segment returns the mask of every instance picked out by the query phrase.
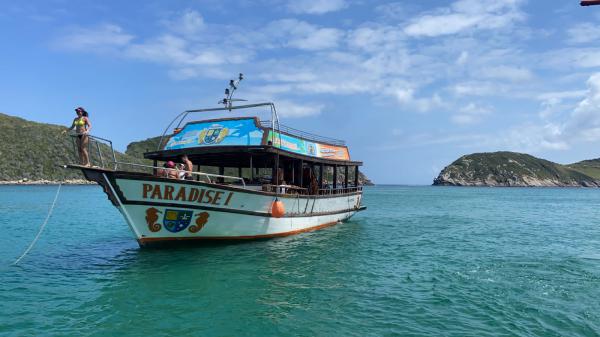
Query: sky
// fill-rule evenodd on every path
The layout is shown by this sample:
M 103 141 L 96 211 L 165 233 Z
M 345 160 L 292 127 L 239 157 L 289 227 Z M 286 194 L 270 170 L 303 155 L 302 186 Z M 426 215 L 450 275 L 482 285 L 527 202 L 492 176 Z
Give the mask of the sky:
M 129 142 L 159 135 L 175 116 L 183 110 L 218 106 L 228 81 L 241 72 L 246 76 L 235 96 L 254 102 L 272 101 L 276 104 L 282 124 L 317 134 L 346 140 L 352 159 L 364 161 L 363 171 L 378 184 L 430 184 L 440 170 L 462 155 L 477 152 L 506 151 L 524 152 L 563 164 L 600 156 L 600 7 L 580 7 L 577 0 L 476 0 L 367 1 L 363 0 L 147 1 L 70 1 L 54 0 L 21 2 L 0 0 L 0 112 L 40 122 L 70 125 L 76 106 L 84 106 L 90 113 L 94 135 L 112 139 L 117 149 L 124 150 Z M 251 111 L 264 120 L 270 117 L 266 110 Z M 209 119 L 216 114 L 194 115 L 194 119 Z

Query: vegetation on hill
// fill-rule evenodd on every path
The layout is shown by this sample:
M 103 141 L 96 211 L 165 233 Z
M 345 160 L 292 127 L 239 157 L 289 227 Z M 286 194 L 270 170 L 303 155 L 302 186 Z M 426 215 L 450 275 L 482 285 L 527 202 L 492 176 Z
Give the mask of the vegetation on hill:
M 158 147 L 161 137 L 154 137 L 139 141 L 131 142 L 133 143 L 128 144 L 125 154 L 134 157 L 144 160 L 144 153 L 146 152 L 155 151 Z M 146 160 L 147 162 L 151 164 L 151 160 Z
M 565 165 L 569 168 L 576 170 L 585 174 L 597 180 L 600 180 L 600 159 L 593 159 L 591 160 L 587 160 L 581 161 L 573 164 Z
M 79 162 L 72 137 L 61 133 L 68 128 L 63 126 L 34 122 L 0 113 L 0 167 L 0 181 L 19 181 L 25 179 L 32 181 L 43 180 L 60 181 L 84 178 L 78 170 L 65 169 L 59 166 L 61 165 Z M 93 165 L 102 166 L 97 146 L 93 142 L 90 152 L 90 159 Z M 109 146 L 99 143 L 101 153 L 106 165 L 108 161 L 113 161 Z M 116 152 L 117 161 L 126 161 L 141 162 L 133 157 Z
M 477 153 L 463 156 L 444 168 L 434 180 L 434 185 L 473 186 L 577 186 L 600 187 L 600 159 L 588 160 L 568 165 L 562 165 L 526 154 L 511 152 L 495 152 L 493 153 Z

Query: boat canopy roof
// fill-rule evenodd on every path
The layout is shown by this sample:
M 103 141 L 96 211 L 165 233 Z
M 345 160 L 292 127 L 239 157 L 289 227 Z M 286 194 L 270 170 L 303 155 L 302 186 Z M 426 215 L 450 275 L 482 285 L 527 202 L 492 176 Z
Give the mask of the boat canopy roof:
M 362 162 L 352 161 L 347 147 L 343 141 L 312 134 L 281 125 L 272 129 L 272 121 L 261 121 L 256 117 L 240 117 L 205 120 L 189 122 L 169 137 L 160 150 L 145 153 L 145 158 L 164 161 L 173 160 L 185 153 L 196 164 L 215 166 L 242 166 L 251 156 L 256 166 L 264 161 L 266 165 L 275 154 L 292 159 L 301 159 L 305 161 L 330 165 L 352 165 L 361 166 Z

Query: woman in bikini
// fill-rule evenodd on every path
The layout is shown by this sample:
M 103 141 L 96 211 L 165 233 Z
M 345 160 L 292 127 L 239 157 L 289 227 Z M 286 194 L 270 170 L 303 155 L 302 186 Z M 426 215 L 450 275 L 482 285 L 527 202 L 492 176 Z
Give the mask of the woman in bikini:
M 77 137 L 77 143 L 80 161 L 80 164 L 86 166 L 90 166 L 88 151 L 88 145 L 89 139 L 88 135 L 91 129 L 91 124 L 89 120 L 87 111 L 81 107 L 79 107 L 75 109 L 77 115 L 68 131 L 75 129 Z M 63 133 L 67 133 L 67 130 L 64 130 Z

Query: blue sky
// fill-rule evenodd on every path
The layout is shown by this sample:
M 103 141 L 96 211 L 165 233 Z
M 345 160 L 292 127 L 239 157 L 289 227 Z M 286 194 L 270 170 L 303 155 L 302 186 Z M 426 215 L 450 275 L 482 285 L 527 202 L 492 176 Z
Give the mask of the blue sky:
M 75 106 L 84 106 L 90 112 L 95 134 L 112 139 L 122 151 L 129 142 L 160 134 L 168 122 L 178 113 L 186 109 L 216 106 L 229 79 L 241 72 L 247 75 L 237 96 L 255 101 L 273 100 L 277 105 L 283 124 L 348 141 L 352 158 L 365 161 L 364 171 L 377 183 L 429 184 L 439 171 L 459 156 L 474 152 L 506 150 L 525 152 L 564 164 L 600 156 L 600 7 L 580 7 L 576 0 L 552 1 L 514 0 L 398 1 L 308 0 L 208 1 L 0 1 L 0 75 L 0 112 L 37 121 L 69 125 Z M 268 118 L 264 111 L 257 111 L 260 117 Z

